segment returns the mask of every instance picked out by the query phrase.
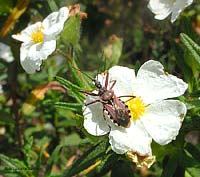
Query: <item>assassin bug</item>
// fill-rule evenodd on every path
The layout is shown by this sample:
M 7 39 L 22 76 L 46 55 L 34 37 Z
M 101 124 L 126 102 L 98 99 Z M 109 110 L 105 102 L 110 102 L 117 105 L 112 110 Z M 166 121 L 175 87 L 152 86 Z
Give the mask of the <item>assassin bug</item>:
M 97 96 L 98 98 L 98 99 L 91 102 L 85 104 L 85 106 L 86 106 L 99 102 L 103 104 L 103 115 L 105 120 L 106 120 L 104 112 L 105 110 L 113 121 L 115 123 L 119 126 L 125 127 L 126 128 L 130 126 L 130 110 L 129 110 L 127 105 L 118 98 L 114 93 L 113 88 L 116 83 L 116 80 L 111 81 L 112 83 L 110 87 L 111 88 L 108 88 L 109 72 L 106 72 L 105 84 L 103 87 L 102 85 L 97 79 L 93 79 L 88 76 L 94 83 L 94 84 L 98 90 L 98 93 L 95 93 L 87 91 L 82 90 L 80 91 L 86 95 Z

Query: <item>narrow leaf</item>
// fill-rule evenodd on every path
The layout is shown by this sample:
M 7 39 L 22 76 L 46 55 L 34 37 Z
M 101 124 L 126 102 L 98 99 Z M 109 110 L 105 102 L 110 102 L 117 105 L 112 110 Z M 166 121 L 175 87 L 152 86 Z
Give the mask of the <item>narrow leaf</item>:
M 54 0 L 47 0 L 49 6 L 52 12 L 55 11 L 59 10 L 58 9 L 58 7 Z
M 26 160 L 25 161 L 27 166 L 30 167 L 30 152 L 32 147 L 33 141 L 33 137 L 31 137 L 33 136 L 29 137 L 23 149 L 24 154 L 26 158 Z
M 177 154 L 175 154 L 171 156 L 170 157 L 161 175 L 161 177 L 172 177 L 175 171 L 178 164 L 178 158 Z
M 82 103 L 85 98 L 85 97 L 81 92 L 80 94 L 80 90 L 82 90 L 81 88 L 69 81 L 61 77 L 57 76 L 55 78 L 62 86 L 68 90 L 68 92 L 71 91 L 71 96 L 75 98 L 79 103 Z
M 181 40 L 184 45 L 188 50 L 194 58 L 194 59 L 197 63 L 199 66 L 200 68 L 200 46 L 191 39 L 190 37 L 183 33 L 180 34 Z
M 59 153 L 62 148 L 64 145 L 58 145 L 54 150 L 49 159 L 48 160 L 46 168 L 45 176 L 49 177 L 50 175 L 53 164 L 56 162 L 59 156 Z
M 50 104 L 55 106 L 56 107 L 69 110 L 73 111 L 77 111 L 77 112 L 81 111 L 83 104 L 75 103 L 60 102 L 47 101 L 49 102 L 45 102 L 45 104 Z
M 98 144 L 85 153 L 85 154 L 76 161 L 75 162 L 74 164 L 64 171 L 62 175 L 63 177 L 66 176 L 71 177 L 69 176 L 74 176 L 74 175 L 79 173 L 83 170 L 87 168 L 99 160 L 104 158 L 108 145 L 108 141 L 107 140 Z
M 30 170 L 29 169 L 24 163 L 24 162 L 21 161 L 17 159 L 13 158 L 11 158 L 3 154 L 0 154 L 0 159 L 5 165 L 5 169 L 1 169 L 1 171 L 4 171 L 6 173 L 11 173 L 20 174 L 20 176 L 27 177 L 33 177 L 32 171 Z M 29 170 L 26 170 L 27 169 Z

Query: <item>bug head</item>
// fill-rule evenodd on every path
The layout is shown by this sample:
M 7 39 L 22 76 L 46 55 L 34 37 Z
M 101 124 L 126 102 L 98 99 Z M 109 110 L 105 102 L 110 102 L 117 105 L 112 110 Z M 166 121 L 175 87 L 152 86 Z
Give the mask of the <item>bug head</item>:
M 93 81 L 95 85 L 98 89 L 101 89 L 102 87 L 101 83 L 97 80 L 93 79 Z

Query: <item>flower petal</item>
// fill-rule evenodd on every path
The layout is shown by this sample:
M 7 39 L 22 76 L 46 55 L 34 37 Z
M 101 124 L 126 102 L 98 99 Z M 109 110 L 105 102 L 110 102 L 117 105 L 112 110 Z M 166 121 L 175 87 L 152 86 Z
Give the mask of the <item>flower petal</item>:
M 176 1 L 172 10 L 171 22 L 173 23 L 177 18 L 182 11 L 194 1 L 192 0 L 176 0 Z
M 120 96 L 128 96 L 133 95 L 136 78 L 135 80 L 135 72 L 134 70 L 127 67 L 119 66 L 115 66 L 111 68 L 110 68 L 108 72 L 109 72 L 108 89 L 110 88 L 113 83 L 113 81 L 117 81 L 116 82 L 113 88 L 115 95 L 119 97 Z M 101 86 L 105 86 L 106 74 L 107 73 L 102 73 L 104 74 L 99 74 L 97 77 L 99 82 L 103 85 Z
M 19 33 L 14 35 L 12 35 L 12 39 L 13 38 L 22 42 L 26 42 L 27 43 L 32 41 L 31 35 L 33 32 L 37 32 L 39 28 L 41 28 L 42 23 L 41 22 L 37 22 L 37 23 L 27 26 L 26 28 Z
M 54 52 L 56 48 L 56 41 L 54 40 L 49 40 L 51 41 L 46 41 L 43 43 L 38 43 L 31 46 L 28 54 L 28 57 L 33 60 L 38 60 L 36 59 L 44 60 L 48 58 L 48 56 Z
M 141 97 L 143 99 L 144 103 L 148 104 L 165 99 L 170 98 L 176 97 L 182 95 L 186 90 L 188 86 L 183 80 L 178 78 L 175 76 L 169 74 L 164 71 L 164 68 L 160 62 L 152 60 L 148 61 L 142 65 L 137 74 L 137 82 L 136 95 Z
M 163 101 L 149 105 L 146 110 L 146 114 L 140 119 L 143 123 L 144 126 L 147 131 L 151 136 L 158 144 L 163 145 L 167 144 L 176 138 L 177 135 L 182 124 L 182 122 L 187 110 L 185 104 L 177 100 L 163 100 Z
M 51 13 L 51 14 L 46 17 L 42 23 L 44 28 L 43 33 L 47 35 L 49 35 L 55 38 L 63 29 L 64 24 L 67 19 L 69 15 L 69 9 L 66 7 L 61 7 L 59 11 Z
M 35 59 L 37 60 L 30 59 L 30 57 L 28 57 L 29 49 L 30 49 L 30 45 L 25 43 L 24 42 L 21 46 L 20 51 L 20 61 L 23 68 L 26 72 L 30 74 L 35 73 L 35 71 L 40 69 L 40 66 L 42 62 L 40 59 Z
M 164 19 L 172 12 L 173 4 L 174 4 L 173 0 L 150 0 L 148 6 L 148 7 L 155 15 L 155 17 L 154 18 L 159 20 L 163 20 Z
M 131 122 L 131 126 L 129 128 L 125 128 L 117 126 L 113 126 L 111 127 L 111 131 L 109 135 L 109 141 L 113 150 L 114 151 L 119 154 L 121 154 L 125 153 L 129 150 L 136 152 L 140 155 L 142 156 L 151 155 L 151 146 L 150 148 L 151 140 L 152 140 L 148 133 L 146 132 L 144 127 L 140 121 L 139 120 L 137 121 Z
M 98 103 L 91 104 L 87 106 L 83 106 L 84 125 L 84 127 L 88 132 L 89 133 L 95 136 L 99 136 L 107 134 L 110 130 L 110 129 L 105 119 L 104 120 L 103 111 L 103 106 L 100 102 L 96 102 Z M 97 99 L 97 96 L 96 98 L 91 96 L 87 96 L 86 101 L 85 99 L 85 104 L 91 103 L 93 101 Z M 107 117 L 106 114 L 105 116 Z

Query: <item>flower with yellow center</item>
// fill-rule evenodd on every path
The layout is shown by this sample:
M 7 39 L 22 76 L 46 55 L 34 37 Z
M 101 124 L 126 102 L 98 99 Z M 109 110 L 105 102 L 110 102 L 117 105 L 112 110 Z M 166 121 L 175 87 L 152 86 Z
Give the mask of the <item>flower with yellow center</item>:
M 139 119 L 140 117 L 144 115 L 145 111 L 145 105 L 140 97 L 136 97 L 136 98 L 131 99 L 125 103 L 127 104 L 125 105 L 128 105 L 128 109 L 130 110 L 131 118 L 133 120 Z
M 37 31 L 32 33 L 31 36 L 32 39 L 35 44 L 38 43 L 42 43 L 44 40 L 44 36 L 41 30 L 41 28 L 37 28 L 39 29 Z
M 169 14 L 172 14 L 171 19 L 172 24 L 175 21 L 179 15 L 185 8 L 191 4 L 192 4 L 193 0 L 150 0 L 148 6 L 148 7 L 155 15 L 155 19 L 162 20 L 169 16 Z
M 115 95 L 124 101 L 130 111 L 131 118 L 130 119 L 130 127 L 126 128 L 115 124 L 107 114 L 103 112 L 103 105 L 100 101 L 87 106 L 83 105 L 84 126 L 88 133 L 97 136 L 108 134 L 112 150 L 119 154 L 122 154 L 130 152 L 135 155 L 134 162 L 135 162 L 141 165 L 142 159 L 146 159 L 145 163 L 148 168 L 152 163 L 154 158 L 152 155 L 151 145 L 152 139 L 156 142 L 161 145 L 167 144 L 176 138 L 182 123 L 184 117 L 186 113 L 186 105 L 178 100 L 167 99 L 172 98 L 182 95 L 186 90 L 188 86 L 184 81 L 172 75 L 166 73 L 162 65 L 158 61 L 150 60 L 143 64 L 135 77 L 135 70 L 126 67 L 118 66 L 114 66 L 108 70 L 109 73 L 108 90 L 115 79 L 116 83 L 113 88 Z M 105 84 L 105 74 L 99 74 L 97 78 L 101 82 L 103 87 Z M 85 101 L 86 104 L 99 98 L 97 97 L 88 95 Z M 148 159 L 153 159 L 149 161 Z
M 56 39 L 63 29 L 65 21 L 66 21 L 69 15 L 69 11 L 67 7 L 63 7 L 56 12 L 54 12 L 49 15 L 41 22 L 37 22 L 34 24 L 30 25 L 25 29 L 19 33 L 15 35 L 12 35 L 13 38 L 22 42 L 20 50 L 20 61 L 23 68 L 27 73 L 35 73 L 38 69 L 39 71 L 43 60 L 47 59 L 49 55 L 50 55 L 55 51 L 56 47 Z

